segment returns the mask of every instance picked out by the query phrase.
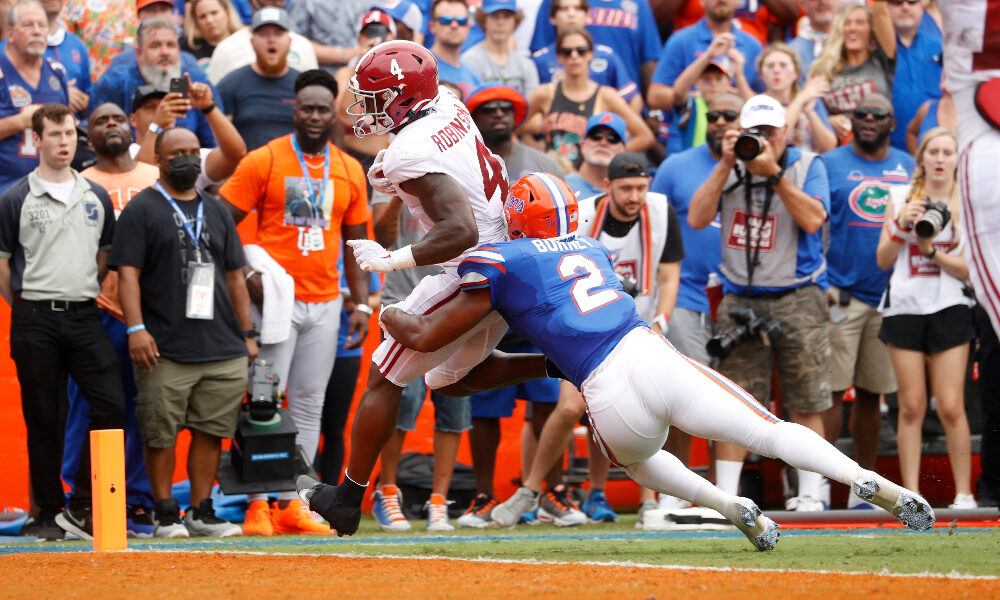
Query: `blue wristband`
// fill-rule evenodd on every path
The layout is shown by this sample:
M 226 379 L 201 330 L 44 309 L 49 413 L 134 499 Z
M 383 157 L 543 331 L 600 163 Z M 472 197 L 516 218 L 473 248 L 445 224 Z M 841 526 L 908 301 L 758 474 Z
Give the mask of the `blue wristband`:
M 146 328 L 144 324 L 141 323 L 127 328 L 127 335 L 130 335 L 139 331 L 145 330 Z

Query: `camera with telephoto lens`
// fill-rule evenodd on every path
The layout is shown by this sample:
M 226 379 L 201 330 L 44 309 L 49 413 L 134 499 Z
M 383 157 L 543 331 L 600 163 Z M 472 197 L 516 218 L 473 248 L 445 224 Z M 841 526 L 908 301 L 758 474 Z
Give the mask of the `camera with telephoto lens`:
M 744 162 L 749 162 L 755 159 L 764 149 L 764 140 L 768 138 L 768 134 L 760 128 L 754 127 L 740 133 L 734 145 L 734 153 L 737 158 Z
M 616 272 L 617 277 L 625 292 L 629 294 L 631 297 L 635 298 L 640 292 L 639 284 L 635 278 L 626 274 Z
M 745 306 L 736 306 L 729 310 L 728 314 L 737 324 L 725 331 L 711 338 L 706 347 L 707 351 L 713 358 L 725 359 L 737 345 L 752 336 L 759 336 L 767 343 L 781 339 L 784 335 L 780 322 L 773 318 L 766 318 L 758 316 L 752 308 Z
M 925 239 L 934 237 L 949 221 L 951 217 L 950 210 L 947 204 L 943 202 L 938 202 L 926 201 L 926 208 L 923 214 L 914 226 L 914 233 L 919 237 Z

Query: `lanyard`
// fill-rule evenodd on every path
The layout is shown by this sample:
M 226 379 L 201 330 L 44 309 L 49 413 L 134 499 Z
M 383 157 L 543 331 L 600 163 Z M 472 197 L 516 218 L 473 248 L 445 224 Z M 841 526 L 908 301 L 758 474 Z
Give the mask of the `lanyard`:
M 193 243 L 198 262 L 200 262 L 199 242 L 203 227 L 204 221 L 204 201 L 199 202 L 196 217 L 195 229 L 192 229 L 187 217 L 174 200 L 165 190 L 162 186 L 159 181 L 155 181 L 155 187 L 171 206 L 180 218 L 183 225 Z
M 310 196 L 309 199 L 312 210 L 313 217 L 316 218 L 319 213 L 320 204 L 324 201 L 327 185 L 329 180 L 330 164 L 330 152 L 328 142 L 325 146 L 324 153 L 323 178 L 318 199 L 317 197 L 315 187 L 309 170 L 305 162 L 304 157 L 296 138 L 296 134 L 291 134 L 291 144 L 299 163 L 303 176 L 308 184 Z

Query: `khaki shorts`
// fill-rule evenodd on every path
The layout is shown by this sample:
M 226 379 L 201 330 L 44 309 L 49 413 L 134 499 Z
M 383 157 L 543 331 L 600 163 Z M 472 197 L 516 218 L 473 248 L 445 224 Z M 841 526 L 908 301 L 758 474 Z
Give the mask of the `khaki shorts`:
M 797 412 L 811 414 L 824 411 L 832 405 L 829 371 L 830 353 L 828 312 L 824 293 L 817 285 L 805 285 L 779 298 L 745 297 L 728 294 L 723 298 L 718 313 L 717 331 L 722 332 L 736 325 L 728 313 L 731 308 L 741 305 L 751 307 L 759 317 L 777 319 L 781 324 L 784 336 L 767 348 L 758 337 L 750 337 L 736 346 L 728 357 L 721 361 L 719 371 L 746 390 L 765 406 L 770 402 L 773 367 L 776 361 L 784 407 Z
M 878 336 L 882 323 L 882 317 L 877 309 L 851 296 L 849 304 L 842 307 L 848 318 L 837 324 L 831 325 L 830 341 L 832 350 L 832 368 L 831 383 L 833 390 L 839 392 L 845 390 L 852 385 L 876 394 L 885 394 L 895 392 L 897 387 L 887 348 Z M 838 288 L 831 287 L 829 293 L 835 299 L 839 298 L 840 292 Z
M 161 357 L 151 373 L 134 368 L 138 390 L 136 413 L 137 425 L 144 443 L 151 448 L 168 448 L 174 446 L 177 434 L 186 427 L 223 438 L 233 437 L 237 423 L 239 409 L 246 392 L 248 379 L 248 365 L 246 357 L 201 363 L 180 363 Z

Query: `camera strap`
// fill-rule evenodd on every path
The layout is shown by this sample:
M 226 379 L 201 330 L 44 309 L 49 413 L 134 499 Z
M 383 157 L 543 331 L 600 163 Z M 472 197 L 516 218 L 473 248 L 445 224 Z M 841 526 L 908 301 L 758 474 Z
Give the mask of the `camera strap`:
M 745 253 L 747 269 L 747 293 L 751 293 L 754 270 L 759 263 L 761 240 L 765 223 L 769 214 L 775 192 L 767 179 L 754 183 L 752 174 L 747 170 L 740 169 L 738 164 L 733 166 L 737 174 L 737 182 L 728 188 L 725 193 L 731 192 L 741 184 L 744 189 L 745 209 L 747 214 L 745 232 Z M 753 244 L 751 223 L 752 213 L 752 198 L 753 188 L 765 187 L 765 197 L 759 221 L 756 245 Z M 783 172 L 787 165 L 788 152 L 787 147 L 778 161 Z

